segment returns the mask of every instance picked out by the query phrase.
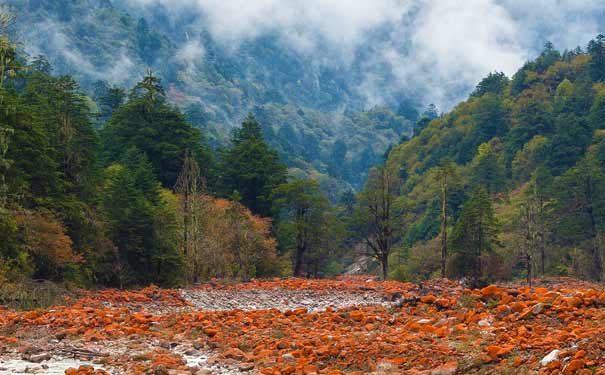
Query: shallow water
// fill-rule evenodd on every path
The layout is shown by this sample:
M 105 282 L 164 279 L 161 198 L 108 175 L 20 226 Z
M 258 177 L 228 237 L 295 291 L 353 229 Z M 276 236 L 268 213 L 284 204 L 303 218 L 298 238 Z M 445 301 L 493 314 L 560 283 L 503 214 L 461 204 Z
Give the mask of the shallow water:
M 69 368 L 77 368 L 82 365 L 87 365 L 92 366 L 96 369 L 101 368 L 94 365 L 90 362 L 80 360 L 70 359 L 55 360 L 53 359 L 39 363 L 35 363 L 24 360 L 13 359 L 9 360 L 0 360 L 0 375 L 8 374 L 17 375 L 33 374 L 56 375 L 64 375 L 66 370 Z M 42 368 L 43 364 L 49 367 L 47 368 Z

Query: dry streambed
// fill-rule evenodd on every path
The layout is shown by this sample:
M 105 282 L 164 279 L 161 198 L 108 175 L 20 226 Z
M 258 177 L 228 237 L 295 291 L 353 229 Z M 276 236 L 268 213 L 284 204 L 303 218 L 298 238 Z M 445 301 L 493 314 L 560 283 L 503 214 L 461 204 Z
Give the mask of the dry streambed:
M 0 310 L 0 373 L 61 373 L 69 365 L 66 375 L 117 374 L 260 374 L 273 375 L 308 374 L 403 374 L 418 375 L 489 374 L 556 374 L 605 375 L 605 293 L 602 286 L 567 279 L 545 280 L 532 289 L 518 285 L 492 286 L 479 290 L 467 290 L 455 282 L 439 280 L 419 285 L 415 284 L 347 278 L 339 280 L 305 280 L 295 279 L 262 281 L 233 285 L 206 285 L 191 289 L 170 290 L 151 287 L 136 291 L 103 290 L 93 293 L 85 292 L 77 299 L 51 309 L 21 312 Z
M 16 332 L 20 345 L 9 345 L 0 350 L 0 374 L 34 374 L 63 375 L 69 369 L 87 368 L 81 373 L 102 370 L 112 374 L 125 374 L 127 370 L 115 365 L 121 362 L 148 361 L 160 352 L 182 359 L 182 364 L 192 370 L 188 373 L 205 374 L 251 374 L 256 372 L 255 366 L 235 353 L 220 356 L 217 351 L 197 344 L 173 342 L 155 339 L 120 338 L 112 340 L 91 340 L 84 338 L 67 338 L 63 333 L 55 334 L 31 328 L 27 331 Z M 109 298 L 106 291 L 95 302 L 107 309 L 126 308 L 130 311 L 158 316 L 199 311 L 246 311 L 276 309 L 282 311 L 304 309 L 309 312 L 319 312 L 327 308 L 338 309 L 354 306 L 378 305 L 385 306 L 391 303 L 385 296 L 369 288 L 356 289 L 352 292 L 332 288 L 296 289 L 250 285 L 244 288 L 219 286 L 172 291 L 171 298 L 165 298 L 155 289 L 145 297 L 136 294 L 117 296 L 110 292 L 114 298 Z M 110 365 L 104 360 L 109 357 L 117 358 Z

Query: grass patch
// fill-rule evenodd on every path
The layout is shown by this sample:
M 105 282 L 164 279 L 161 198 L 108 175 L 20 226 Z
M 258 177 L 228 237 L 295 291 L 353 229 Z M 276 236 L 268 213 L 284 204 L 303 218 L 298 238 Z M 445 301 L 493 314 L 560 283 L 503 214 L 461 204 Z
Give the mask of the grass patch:
M 26 282 L 8 283 L 4 283 L 0 284 L 0 304 L 12 309 L 19 310 L 29 310 L 42 309 L 63 303 L 66 297 L 72 297 L 76 295 L 65 287 L 55 283 L 47 281 L 24 281 Z
M 478 299 L 477 297 L 471 294 L 465 294 L 458 298 L 458 303 L 461 307 L 466 308 L 473 308 L 476 306 Z
M 271 332 L 271 337 L 275 339 L 281 339 L 285 337 L 285 333 L 281 330 L 275 330 Z

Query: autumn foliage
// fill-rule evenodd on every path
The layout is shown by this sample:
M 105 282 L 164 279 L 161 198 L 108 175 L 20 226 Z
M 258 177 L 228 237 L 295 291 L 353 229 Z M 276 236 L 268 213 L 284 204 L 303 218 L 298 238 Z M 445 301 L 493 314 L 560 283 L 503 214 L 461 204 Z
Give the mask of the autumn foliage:
M 207 195 L 202 195 L 198 207 L 198 225 L 194 244 L 187 249 L 183 247 L 182 252 L 189 276 L 194 274 L 195 278 L 188 281 L 207 280 L 214 277 L 248 279 L 259 276 L 269 276 L 280 272 L 278 265 L 277 244 L 271 233 L 271 220 L 254 215 L 251 211 L 241 204 L 224 199 L 214 198 Z

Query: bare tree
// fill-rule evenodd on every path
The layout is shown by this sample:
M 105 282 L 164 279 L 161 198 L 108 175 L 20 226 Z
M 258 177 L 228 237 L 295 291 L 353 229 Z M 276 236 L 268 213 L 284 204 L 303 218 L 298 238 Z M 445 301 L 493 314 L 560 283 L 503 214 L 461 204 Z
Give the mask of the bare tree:
M 402 230 L 399 220 L 403 214 L 403 210 L 395 203 L 401 184 L 400 178 L 386 166 L 378 166 L 371 171 L 364 189 L 359 195 L 358 206 L 354 220 L 356 229 L 369 250 L 368 254 L 381 263 L 383 280 L 387 278 L 389 267 L 389 257 L 392 247 Z
M 441 210 L 440 214 L 441 218 L 441 228 L 440 232 L 441 242 L 441 273 L 442 277 L 446 277 L 446 269 L 448 258 L 448 236 L 447 238 L 448 230 L 448 201 L 450 185 L 451 180 L 454 174 L 454 166 L 450 163 L 446 163 L 437 168 L 437 176 L 440 182 L 441 202 Z
M 181 199 L 182 227 L 182 251 L 187 261 L 187 280 L 195 283 L 199 281 L 202 257 L 202 241 L 201 214 L 202 208 L 204 201 L 203 193 L 205 184 L 197 162 L 191 153 L 187 152 L 180 175 L 175 186 L 175 190 Z

